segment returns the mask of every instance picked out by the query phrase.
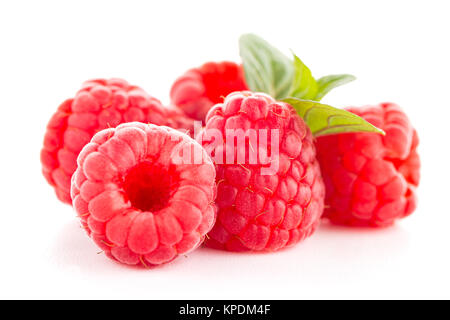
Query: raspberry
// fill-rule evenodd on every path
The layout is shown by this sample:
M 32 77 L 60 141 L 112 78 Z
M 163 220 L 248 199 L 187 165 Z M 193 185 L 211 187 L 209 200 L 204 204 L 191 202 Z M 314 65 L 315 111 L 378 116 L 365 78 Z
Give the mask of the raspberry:
M 420 159 L 416 151 L 418 143 L 418 136 L 406 115 L 397 105 L 390 103 L 384 103 L 379 105 L 360 108 L 347 108 L 352 112 L 385 131 L 385 136 L 369 133 L 346 133 L 320 137 L 317 140 L 318 157 L 322 170 L 326 187 L 326 207 L 324 215 L 333 223 L 345 225 L 381 227 L 390 225 L 397 219 L 402 218 L 412 213 L 416 207 L 416 194 L 415 189 L 419 182 Z
M 125 264 L 146 266 L 163 264 L 198 247 L 214 224 L 216 208 L 213 203 L 215 195 L 215 168 L 210 158 L 197 142 L 186 135 L 170 128 L 134 122 L 120 125 L 114 129 L 106 129 L 95 134 L 90 143 L 85 146 L 78 157 L 78 167 L 72 178 L 72 194 L 73 204 L 83 226 L 96 244 L 111 258 Z M 177 157 L 180 151 L 191 150 L 194 155 L 199 155 L 200 160 L 195 165 L 190 157 L 187 163 L 178 161 Z
M 205 129 L 196 137 L 210 153 L 216 164 L 218 189 L 216 203 L 218 207 L 218 220 L 205 243 L 210 247 L 232 251 L 273 251 L 293 245 L 313 233 L 318 225 L 322 213 L 325 189 L 322 180 L 319 165 L 315 157 L 315 149 L 311 132 L 304 122 L 290 105 L 276 101 L 266 94 L 246 92 L 236 92 L 227 96 L 224 102 L 213 107 L 207 115 Z M 245 139 L 245 145 L 234 146 L 235 138 L 230 135 L 233 129 L 261 134 L 266 131 L 268 140 L 260 137 L 258 143 L 252 142 L 250 133 Z M 210 137 L 218 132 L 222 133 L 223 141 Z M 272 171 L 263 173 L 262 168 L 268 169 L 273 163 L 277 164 Z M 271 137 L 276 128 L 279 132 L 279 139 Z M 226 159 L 222 164 L 219 157 L 226 153 Z M 252 155 L 261 160 L 256 163 L 251 161 Z M 274 153 L 279 147 L 279 155 Z M 270 152 L 272 158 L 266 159 Z M 242 162 L 243 152 L 246 158 Z
M 242 66 L 235 63 L 226 61 L 224 62 L 208 62 L 198 68 L 193 68 L 177 79 L 173 85 L 170 94 L 172 103 L 184 110 L 187 115 L 197 120 L 204 121 L 207 113 L 212 106 L 217 103 L 222 102 L 225 96 L 232 92 L 236 91 L 247 90 L 244 77 Z
M 99 79 L 85 82 L 74 98 L 63 102 L 48 123 L 41 154 L 42 170 L 47 182 L 54 187 L 57 197 L 65 203 L 71 204 L 70 191 L 70 179 L 76 168 L 76 159 L 83 146 L 88 143 L 94 134 L 103 129 L 116 126 L 121 123 L 135 121 L 154 123 L 160 125 L 179 126 L 183 128 L 189 128 L 187 117 L 183 115 L 181 111 L 170 111 L 169 114 L 157 99 L 151 97 L 138 87 L 130 85 L 125 81 L 120 79 Z

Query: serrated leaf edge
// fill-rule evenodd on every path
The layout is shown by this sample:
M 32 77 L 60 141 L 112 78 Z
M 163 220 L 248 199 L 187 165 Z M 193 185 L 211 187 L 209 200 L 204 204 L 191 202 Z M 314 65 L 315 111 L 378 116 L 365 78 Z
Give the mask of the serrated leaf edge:
M 355 124 L 339 125 L 329 126 L 319 130 L 312 133 L 316 137 L 323 135 L 325 135 L 328 133 L 322 133 L 334 128 L 345 127 L 349 128 L 354 127 L 361 127 L 363 130 L 346 130 L 338 133 L 351 132 L 369 132 L 378 134 L 385 135 L 385 132 L 381 129 L 373 125 L 364 119 L 350 112 L 343 109 L 336 108 L 332 106 L 320 103 L 316 101 L 300 99 L 295 97 L 290 97 L 282 100 L 282 101 L 289 104 L 293 106 L 298 113 L 298 111 L 290 100 L 293 100 L 297 102 L 305 102 L 314 104 L 306 110 L 303 115 L 298 114 L 300 115 L 308 125 L 309 113 L 315 108 L 320 108 L 325 109 L 329 108 L 336 109 L 344 113 L 344 114 L 331 115 L 327 117 L 327 124 L 329 125 L 332 118 L 335 117 L 353 118 L 354 119 L 358 118 L 363 123 Z M 339 134 L 337 133 L 329 133 L 332 134 Z

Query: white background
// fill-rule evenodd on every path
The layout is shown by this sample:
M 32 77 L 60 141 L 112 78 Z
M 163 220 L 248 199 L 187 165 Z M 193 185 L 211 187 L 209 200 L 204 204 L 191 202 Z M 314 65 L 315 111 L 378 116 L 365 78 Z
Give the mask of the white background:
M 0 298 L 300 298 L 450 298 L 449 199 L 449 98 L 449 1 L 291 1 L 110 1 L 2 1 L 0 5 L 0 99 L 1 105 L 0 148 Z M 336 106 L 360 105 L 389 101 L 397 102 L 405 109 L 418 130 L 421 139 L 420 152 L 423 164 L 418 210 L 410 217 L 389 228 L 381 230 L 359 230 L 323 225 L 315 235 L 294 248 L 271 254 L 238 254 L 200 249 L 166 266 L 150 270 L 125 267 L 108 260 L 81 230 L 72 208 L 58 202 L 40 172 L 39 155 L 46 123 L 61 101 L 74 94 L 84 80 L 95 77 L 123 77 L 167 103 L 170 84 L 182 71 L 210 60 L 239 60 L 237 42 L 239 34 L 256 32 L 287 53 L 292 48 L 317 76 L 333 73 L 351 73 L 358 77 L 357 81 L 334 91 L 323 101 Z

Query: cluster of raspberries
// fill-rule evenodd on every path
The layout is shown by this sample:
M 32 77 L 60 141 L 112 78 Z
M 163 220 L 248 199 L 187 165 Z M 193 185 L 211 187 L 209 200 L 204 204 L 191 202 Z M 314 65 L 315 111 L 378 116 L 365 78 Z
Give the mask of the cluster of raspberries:
M 288 103 L 278 101 L 266 94 L 248 91 L 242 65 L 231 62 L 210 63 L 188 71 L 174 82 L 170 92 L 171 104 L 166 106 L 140 88 L 120 79 L 99 79 L 87 81 L 75 95 L 61 104 L 48 123 L 41 154 L 42 172 L 60 200 L 73 206 L 86 232 L 108 257 L 125 264 L 148 267 L 163 264 L 204 244 L 210 247 L 231 251 L 274 251 L 294 245 L 312 234 L 324 218 L 341 225 L 378 227 L 392 224 L 395 220 L 411 214 L 416 206 L 416 188 L 419 182 L 418 136 L 406 115 L 397 105 L 391 103 L 346 109 L 385 131 L 385 136 L 372 133 L 341 133 L 314 138 L 307 124 Z M 271 162 L 251 163 L 247 157 L 255 149 L 246 139 L 243 146 L 227 148 L 235 139 L 226 135 L 227 129 L 244 130 L 278 129 L 279 145 L 276 170 L 271 174 L 263 174 L 262 169 L 270 167 Z M 260 157 L 274 151 L 269 141 L 258 146 L 255 153 Z M 194 137 L 194 120 L 202 123 L 203 129 Z M 209 131 L 222 133 L 223 139 L 219 141 L 211 138 Z M 228 161 L 216 161 L 220 152 L 226 154 Z M 239 161 L 241 153 L 248 155 Z

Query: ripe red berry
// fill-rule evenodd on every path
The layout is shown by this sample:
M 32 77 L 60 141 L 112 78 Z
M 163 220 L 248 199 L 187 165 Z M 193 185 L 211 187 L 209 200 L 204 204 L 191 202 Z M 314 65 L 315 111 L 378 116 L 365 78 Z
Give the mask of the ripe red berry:
M 206 127 L 197 138 L 210 153 L 216 164 L 218 189 L 216 203 L 218 207 L 218 219 L 206 242 L 211 247 L 234 251 L 252 250 L 257 251 L 273 251 L 293 245 L 313 233 L 319 222 L 323 210 L 324 188 L 318 163 L 315 157 L 315 148 L 310 130 L 290 105 L 276 101 L 269 96 L 262 93 L 236 92 L 227 96 L 224 102 L 213 107 L 206 118 Z M 245 143 L 239 145 L 232 133 L 241 130 L 246 131 Z M 252 140 L 252 133 L 259 135 L 257 140 Z M 219 132 L 223 140 L 216 138 Z
M 126 122 L 137 121 L 161 125 L 178 126 L 182 128 L 189 128 L 189 120 L 179 111 L 167 111 L 158 100 L 150 96 L 138 87 L 130 85 L 126 81 L 119 79 L 99 79 L 85 82 L 74 98 L 66 100 L 59 107 L 48 123 L 43 146 L 41 153 L 42 171 L 49 184 L 54 187 L 57 196 L 61 201 L 71 204 L 70 191 L 70 179 L 76 168 L 76 160 L 79 153 L 85 144 L 89 142 L 93 135 L 100 130 Z
M 215 219 L 215 168 L 209 157 L 198 143 L 186 135 L 170 128 L 135 122 L 120 125 L 114 129 L 106 129 L 97 133 L 81 152 L 78 158 L 78 167 L 72 178 L 72 192 L 73 205 L 85 229 L 97 245 L 111 258 L 125 264 L 149 266 L 169 262 L 178 256 L 194 249 L 201 244 L 206 234 L 213 226 Z M 195 155 L 200 161 L 194 162 Z
M 244 77 L 242 66 L 232 62 L 208 62 L 198 68 L 193 68 L 177 79 L 173 85 L 170 94 L 172 103 L 184 110 L 187 115 L 197 120 L 204 121 L 207 113 L 212 106 L 220 102 L 230 93 L 236 91 L 247 90 Z
M 387 132 L 385 136 L 369 133 L 345 133 L 321 137 L 317 139 L 318 158 L 320 163 L 326 187 L 326 207 L 324 215 L 334 223 L 339 224 L 357 226 L 370 226 L 377 227 L 390 225 L 397 219 L 402 218 L 412 213 L 416 207 L 416 194 L 415 189 L 419 182 L 420 161 L 416 150 L 418 143 L 418 137 L 407 116 L 397 105 L 390 103 L 386 103 L 378 105 L 359 108 L 349 108 L 347 109 Z

